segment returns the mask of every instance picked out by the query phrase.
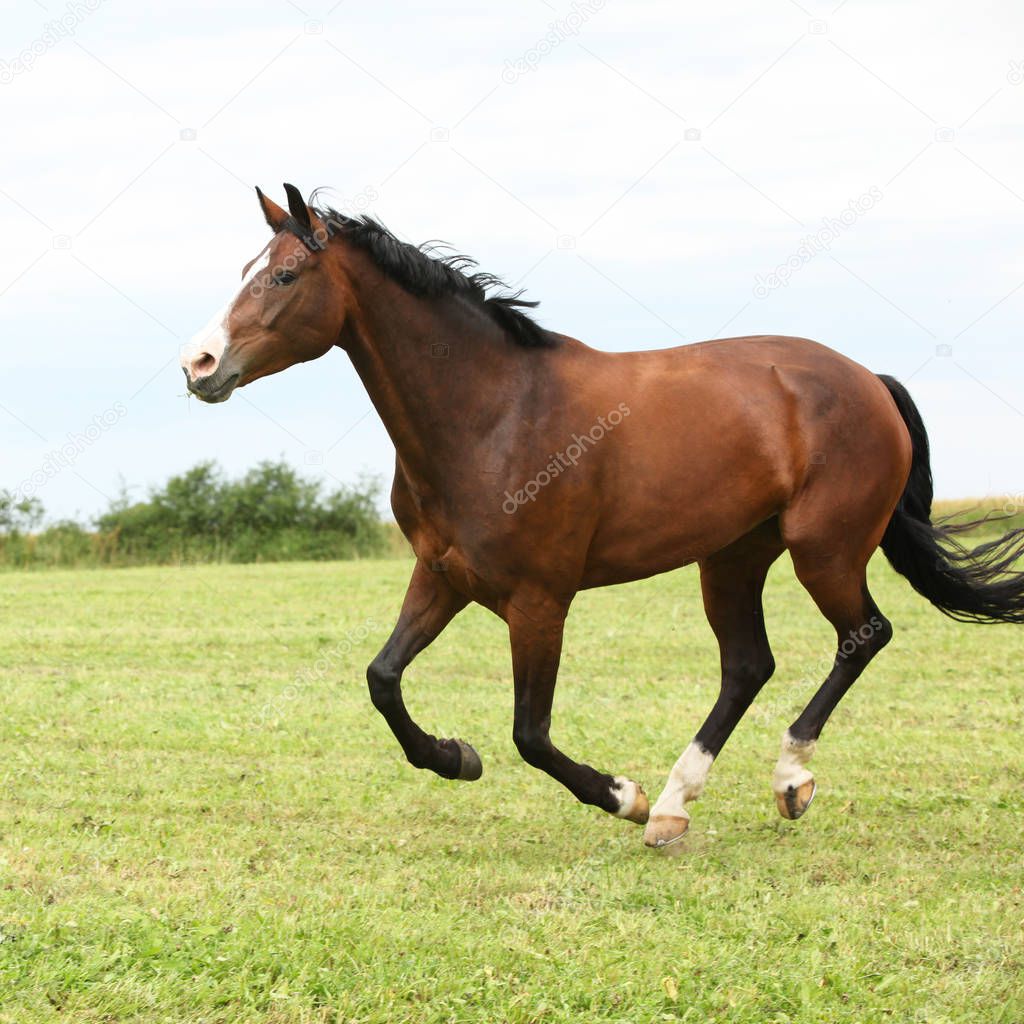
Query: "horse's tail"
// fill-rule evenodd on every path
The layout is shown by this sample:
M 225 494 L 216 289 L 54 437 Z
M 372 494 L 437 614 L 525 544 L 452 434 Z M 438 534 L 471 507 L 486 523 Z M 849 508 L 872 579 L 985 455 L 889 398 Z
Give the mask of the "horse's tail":
M 970 549 L 959 542 L 956 536 L 977 527 L 985 519 L 967 523 L 931 522 L 933 488 L 928 437 L 919 412 L 905 387 L 890 376 L 878 375 L 892 396 L 912 439 L 913 458 L 908 482 L 880 544 L 894 569 L 908 579 L 913 588 L 949 616 L 960 621 L 1024 623 L 1024 573 L 1013 569 L 1024 553 L 1024 529 L 1014 529 L 999 538 Z

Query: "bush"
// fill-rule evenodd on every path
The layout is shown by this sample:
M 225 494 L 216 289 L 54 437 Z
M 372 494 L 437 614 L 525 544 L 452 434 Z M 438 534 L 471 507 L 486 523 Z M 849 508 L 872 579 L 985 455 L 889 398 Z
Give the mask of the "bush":
M 99 544 L 99 538 L 74 521 L 66 520 L 54 524 L 32 538 L 33 543 L 32 560 L 37 563 L 48 566 L 85 566 L 95 562 Z
M 237 480 L 228 480 L 214 463 L 203 463 L 169 480 L 142 502 L 132 502 L 124 495 L 98 518 L 94 533 L 71 521 L 59 522 L 36 534 L 29 532 L 41 519 L 44 511 L 37 499 L 19 502 L 7 492 L 0 492 L 0 562 L 12 566 L 39 565 L 126 565 L 192 562 L 240 562 L 344 559 L 384 554 L 389 549 L 388 534 L 375 508 L 380 488 L 372 481 L 325 492 L 319 482 L 306 480 L 284 462 L 263 462 Z
M 29 532 L 41 522 L 44 514 L 42 503 L 36 498 L 20 498 L 12 492 L 5 490 L 0 490 L 0 534 L 8 535 Z

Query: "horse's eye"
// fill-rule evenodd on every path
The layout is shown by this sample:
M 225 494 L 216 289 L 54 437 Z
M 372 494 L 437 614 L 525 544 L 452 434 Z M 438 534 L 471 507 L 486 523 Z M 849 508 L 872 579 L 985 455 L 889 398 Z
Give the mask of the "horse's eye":
M 282 271 L 273 278 L 278 285 L 287 285 L 293 283 L 296 279 L 296 274 L 289 271 Z

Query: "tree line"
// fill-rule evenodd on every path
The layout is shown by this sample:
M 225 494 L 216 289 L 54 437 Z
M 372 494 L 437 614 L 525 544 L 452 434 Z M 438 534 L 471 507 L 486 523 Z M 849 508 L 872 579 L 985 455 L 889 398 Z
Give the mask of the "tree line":
M 145 500 L 132 500 L 125 491 L 89 524 L 67 519 L 47 524 L 43 502 L 0 489 L 0 565 L 11 567 L 84 566 L 348 559 L 384 555 L 389 549 L 389 532 L 378 511 L 379 485 L 372 480 L 328 489 L 319 481 L 306 479 L 283 461 L 264 461 L 238 478 L 230 480 L 214 462 L 203 462 L 152 490 Z

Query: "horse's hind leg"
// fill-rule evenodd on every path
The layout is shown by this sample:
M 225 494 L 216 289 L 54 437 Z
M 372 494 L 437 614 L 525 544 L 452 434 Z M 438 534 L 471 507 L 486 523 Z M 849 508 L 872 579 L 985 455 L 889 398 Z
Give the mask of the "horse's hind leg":
M 441 573 L 433 572 L 421 562 L 417 561 L 398 621 L 388 641 L 366 671 L 372 702 L 385 719 L 414 767 L 430 769 L 442 777 L 475 780 L 483 773 L 481 763 L 474 749 L 459 740 L 437 738 L 424 732 L 411 718 L 402 699 L 401 682 L 403 671 L 419 652 L 426 648 L 468 602 L 453 589 Z
M 775 669 L 765 629 L 761 595 L 769 568 L 784 550 L 777 521 L 773 519 L 700 564 L 701 582 L 706 615 L 719 643 L 721 660 L 721 692 L 709 716 L 673 768 L 665 788 L 652 810 L 643 839 L 648 846 L 662 846 L 681 838 L 690 824 L 686 804 L 698 798 L 712 763 L 753 700 Z
M 841 545 L 799 543 L 791 548 L 796 574 L 823 614 L 837 631 L 837 650 L 832 669 L 824 683 L 784 735 L 781 752 L 773 777 L 773 787 L 778 808 L 783 817 L 796 820 L 805 812 L 816 791 L 814 779 L 807 766 L 824 725 L 841 700 L 872 659 L 892 638 L 892 626 L 876 606 L 867 588 L 866 564 L 874 545 L 867 545 L 859 553 Z
M 796 575 L 836 632 L 836 651 L 832 668 L 823 684 L 783 737 L 782 748 L 772 781 L 779 812 L 790 820 L 802 816 L 815 792 L 815 782 L 807 766 L 824 725 L 836 707 L 873 658 L 892 638 L 892 626 L 879 611 L 867 589 L 867 565 L 881 542 L 908 479 L 912 460 L 911 439 L 892 402 L 886 400 L 876 381 L 870 391 L 864 387 L 840 400 L 836 392 L 828 417 L 818 412 L 805 423 L 808 444 L 822 457 L 810 460 L 789 505 L 780 514 L 781 534 L 791 555 Z

